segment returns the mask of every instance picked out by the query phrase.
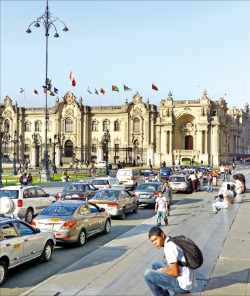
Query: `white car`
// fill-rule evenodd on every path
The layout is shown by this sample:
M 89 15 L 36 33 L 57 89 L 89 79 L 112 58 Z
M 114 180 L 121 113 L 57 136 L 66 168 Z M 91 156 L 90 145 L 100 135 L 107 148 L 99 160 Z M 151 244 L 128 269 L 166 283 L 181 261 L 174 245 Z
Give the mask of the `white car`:
M 33 218 L 33 217 L 41 212 L 41 211 L 52 203 L 56 201 L 55 196 L 51 196 L 44 191 L 41 187 L 37 186 L 31 186 L 19 185 L 17 186 L 8 186 L 0 189 L 0 208 L 8 209 L 8 213 L 11 212 L 16 216 L 22 219 L 23 217 L 30 224 Z
M 93 165 L 97 168 L 105 168 L 106 166 L 106 161 L 101 161 L 96 163 Z
M 5 281 L 7 274 L 8 270 L 21 264 L 40 257 L 44 262 L 50 261 L 52 257 L 52 253 L 56 242 L 53 232 L 42 232 L 38 229 L 33 227 L 29 224 L 23 221 L 18 218 L 12 218 L 2 215 L 0 219 L 0 286 Z M 1 215 L 5 212 L 2 208 L 0 209 Z
M 193 191 L 192 185 L 190 180 L 188 176 L 186 175 L 171 175 L 168 182 L 170 187 L 171 187 L 173 191 L 180 191 L 190 193 L 194 192 Z
M 116 178 L 108 177 L 98 177 L 94 179 L 91 184 L 92 185 L 96 188 L 100 189 L 107 188 L 121 188 L 125 189 L 125 185 L 119 182 Z

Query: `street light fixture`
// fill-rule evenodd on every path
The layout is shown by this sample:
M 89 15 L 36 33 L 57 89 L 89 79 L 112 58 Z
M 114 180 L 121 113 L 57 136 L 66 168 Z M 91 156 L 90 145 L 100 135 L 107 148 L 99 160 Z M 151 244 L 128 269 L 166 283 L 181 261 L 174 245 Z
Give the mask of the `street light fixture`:
M 53 146 L 53 164 L 55 167 L 55 154 L 56 156 L 55 148 L 57 144 L 58 146 L 61 142 L 61 136 L 59 133 L 57 134 L 54 135 L 54 139 L 53 143 L 51 137 L 49 140 L 50 144 L 54 145 Z
M 63 32 L 64 31 L 65 32 L 69 31 L 65 23 L 57 18 L 53 17 L 49 9 L 48 0 L 46 2 L 46 6 L 45 13 L 41 16 L 31 23 L 26 31 L 27 33 L 31 33 L 32 32 L 30 28 L 32 24 L 33 25 L 38 28 L 40 27 L 40 24 L 42 24 L 45 30 L 46 42 L 46 67 L 45 84 L 46 94 L 45 115 L 45 139 L 44 160 L 44 168 L 42 172 L 41 173 L 41 179 L 47 181 L 51 179 L 48 166 L 48 150 L 47 141 L 48 125 L 49 113 L 48 115 L 47 96 L 47 91 L 51 89 L 51 81 L 48 77 L 48 41 L 49 31 L 52 26 L 56 32 L 54 36 L 56 38 L 60 37 L 59 36 L 56 27 L 54 23 L 57 21 L 61 22 L 64 26 Z
M 102 139 L 103 149 L 104 152 L 106 156 L 106 175 L 109 175 L 109 169 L 108 154 L 109 153 L 108 144 L 110 141 L 110 134 L 108 129 L 104 134 Z

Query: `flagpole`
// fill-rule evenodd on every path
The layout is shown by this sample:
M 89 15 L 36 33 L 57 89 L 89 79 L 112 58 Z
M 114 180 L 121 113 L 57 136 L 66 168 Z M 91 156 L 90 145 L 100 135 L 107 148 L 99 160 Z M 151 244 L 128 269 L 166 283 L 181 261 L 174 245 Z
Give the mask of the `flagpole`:
M 23 92 L 24 94 L 24 108 L 25 106 L 25 88 Z

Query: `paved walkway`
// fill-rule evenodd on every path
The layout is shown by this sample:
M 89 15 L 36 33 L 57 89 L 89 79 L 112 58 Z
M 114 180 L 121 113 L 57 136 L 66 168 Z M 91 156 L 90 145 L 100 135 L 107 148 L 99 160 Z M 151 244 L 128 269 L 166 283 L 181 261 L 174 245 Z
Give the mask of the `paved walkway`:
M 163 230 L 169 235 L 183 234 L 194 240 L 202 250 L 205 260 L 203 266 L 196 271 L 198 286 L 193 289 L 189 295 L 219 295 L 250 296 L 250 221 L 249 217 L 250 209 L 250 193 L 242 194 L 243 202 L 239 201 L 227 210 L 222 210 L 216 215 L 210 214 L 213 193 L 197 192 L 188 196 L 171 208 L 171 215 L 169 219 L 169 226 L 164 226 Z M 125 233 L 121 236 L 93 252 L 32 289 L 22 294 L 32 296 L 44 295 L 48 296 L 56 295 L 64 296 L 79 295 L 152 295 L 143 280 L 144 271 L 150 267 L 153 261 L 163 260 L 163 250 L 156 250 L 149 241 L 147 235 L 149 229 L 156 224 L 156 218 L 154 217 L 142 224 Z

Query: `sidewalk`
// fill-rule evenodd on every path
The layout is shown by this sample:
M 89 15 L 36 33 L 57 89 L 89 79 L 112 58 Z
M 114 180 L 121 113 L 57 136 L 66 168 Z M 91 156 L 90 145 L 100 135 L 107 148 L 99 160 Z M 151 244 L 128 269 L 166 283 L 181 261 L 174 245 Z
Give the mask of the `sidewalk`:
M 169 219 L 169 226 L 164 226 L 163 230 L 169 235 L 183 234 L 194 240 L 199 246 L 203 252 L 204 258 L 204 265 L 196 271 L 198 286 L 193 289 L 189 295 L 232 295 L 237 296 L 250 295 L 250 221 L 249 217 L 250 209 L 250 193 L 242 194 L 243 202 L 236 203 L 227 210 L 222 210 L 216 215 L 210 214 L 212 193 L 196 192 L 182 200 L 171 208 L 171 215 Z M 163 261 L 163 250 L 156 250 L 149 241 L 147 234 L 149 229 L 156 224 L 156 218 L 154 217 L 136 227 L 75 263 L 28 291 L 22 294 L 32 296 L 45 295 L 49 296 L 56 295 L 64 296 L 75 295 L 152 295 L 143 279 L 144 271 L 150 267 L 153 261 Z

